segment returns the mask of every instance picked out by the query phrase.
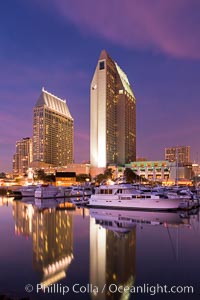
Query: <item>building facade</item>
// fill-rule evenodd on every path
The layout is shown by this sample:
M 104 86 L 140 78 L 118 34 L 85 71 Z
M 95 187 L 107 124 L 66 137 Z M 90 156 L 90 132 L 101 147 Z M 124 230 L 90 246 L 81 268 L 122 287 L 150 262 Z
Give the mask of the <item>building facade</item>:
M 127 77 L 126 75 L 118 65 L 108 54 L 104 49 L 100 55 L 94 74 L 91 84 L 90 91 L 90 162 L 92 167 L 105 167 L 110 164 L 121 164 L 128 163 L 136 159 L 136 100 Z
M 57 166 L 63 166 L 69 163 L 73 163 L 74 141 L 74 122 L 67 105 L 65 101 L 42 89 L 42 92 L 34 108 L 33 127 L 33 162 L 43 162 L 50 165 Z
M 154 181 L 159 181 L 168 180 L 170 176 L 170 169 L 169 162 L 167 161 L 135 161 L 125 165 L 126 168 L 130 168 L 141 178 Z
M 176 162 L 171 162 L 164 160 L 160 161 L 135 161 L 125 165 L 125 168 L 130 168 L 133 172 L 139 176 L 140 176 L 141 180 L 144 179 L 155 182 L 156 181 L 165 184 L 173 184 L 177 183 L 182 184 L 188 184 L 192 177 L 192 166 L 190 163 L 177 166 Z M 123 169 L 120 175 L 122 175 L 124 170 L 125 169 Z M 121 169 L 121 167 L 117 169 Z M 118 173 L 120 173 L 119 170 Z
M 165 159 L 169 161 L 169 162 L 173 162 L 177 160 L 178 163 L 180 164 L 184 164 L 190 162 L 190 146 L 177 146 L 173 147 L 165 148 Z
M 32 151 L 32 139 L 29 137 L 25 137 L 27 138 L 22 138 L 22 139 L 16 142 L 16 151 L 14 155 L 13 156 L 13 174 L 14 176 L 18 176 L 25 175 L 31 163 L 33 158 Z
M 57 172 L 57 170 L 55 176 L 56 182 L 56 186 L 71 186 L 76 184 L 76 173 L 74 172 Z

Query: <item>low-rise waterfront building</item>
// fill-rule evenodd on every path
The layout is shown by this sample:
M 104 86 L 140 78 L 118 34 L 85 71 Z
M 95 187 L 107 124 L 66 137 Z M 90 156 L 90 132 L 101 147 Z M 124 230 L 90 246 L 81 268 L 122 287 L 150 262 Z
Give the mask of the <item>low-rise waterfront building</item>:
M 72 163 L 74 164 L 68 164 L 64 166 L 62 166 L 56 167 L 51 164 L 49 164 L 42 162 L 33 162 L 32 161 L 31 166 L 33 170 L 43 169 L 45 173 L 50 174 L 54 174 L 57 172 L 74 172 L 78 175 L 81 174 L 85 174 L 89 175 L 91 169 L 90 164 L 78 164 Z
M 161 161 L 141 161 L 131 162 L 130 164 L 126 164 L 125 167 L 127 168 L 131 168 L 133 172 L 135 172 L 141 179 L 143 178 L 152 181 L 159 181 L 168 180 L 170 176 L 170 169 L 167 161 L 163 160 Z
M 76 173 L 74 172 L 56 172 L 55 176 L 56 180 L 56 186 L 70 186 L 76 184 Z
M 177 183 L 182 184 L 189 184 L 191 183 L 192 173 L 192 164 L 188 163 L 177 165 L 177 163 L 175 162 L 171 162 L 164 160 L 160 160 L 162 161 L 142 161 L 138 162 L 138 161 L 130 163 L 125 165 L 125 168 L 129 168 L 138 175 L 141 179 L 145 179 L 149 181 L 156 181 L 165 184 L 173 184 Z

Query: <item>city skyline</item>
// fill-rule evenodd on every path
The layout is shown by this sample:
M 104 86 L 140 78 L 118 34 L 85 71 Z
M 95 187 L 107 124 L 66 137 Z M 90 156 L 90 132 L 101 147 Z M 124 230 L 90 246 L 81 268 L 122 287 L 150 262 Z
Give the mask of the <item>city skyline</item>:
M 75 162 L 89 161 L 89 88 L 100 51 L 105 48 L 127 73 L 137 100 L 137 157 L 146 157 L 151 160 L 164 158 L 164 148 L 176 145 L 191 145 L 191 161 L 198 160 L 198 155 L 200 144 L 198 137 L 198 115 L 200 87 L 199 83 L 200 71 L 200 47 L 198 13 L 200 7 L 200 3 L 194 0 L 188 1 L 146 1 L 109 1 L 94 2 L 90 0 L 86 0 L 83 6 L 80 1 L 62 1 L 51 0 L 42 2 L 37 0 L 28 2 L 24 0 L 18 1 L 8 1 L 1 3 L 1 25 L 0 34 L 1 38 L 0 57 L 1 68 L 0 73 L 0 118 L 1 122 L 0 147 L 0 171 L 8 171 L 12 170 L 12 157 L 15 151 L 15 142 L 27 136 L 32 137 L 32 112 L 35 102 L 42 87 L 65 99 L 74 118 L 75 146 Z

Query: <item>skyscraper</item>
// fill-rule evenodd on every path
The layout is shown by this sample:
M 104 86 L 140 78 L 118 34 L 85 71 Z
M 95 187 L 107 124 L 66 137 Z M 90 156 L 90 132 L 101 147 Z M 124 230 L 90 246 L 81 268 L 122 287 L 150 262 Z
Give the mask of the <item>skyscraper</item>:
M 65 101 L 42 89 L 42 92 L 34 108 L 33 127 L 33 161 L 43 162 L 55 166 L 63 166 L 69 163 L 73 163 L 73 150 L 74 128 L 74 122 L 67 105 Z
M 123 164 L 135 161 L 136 157 L 136 100 L 127 77 L 127 76 L 113 59 L 108 54 L 105 50 L 102 50 L 96 68 L 91 84 L 90 93 L 90 161 L 92 166 L 97 167 L 105 167 L 110 164 Z
M 16 152 L 13 157 L 13 174 L 18 176 L 19 175 L 25 175 L 31 162 L 32 162 L 33 157 L 32 154 L 32 139 L 28 137 L 24 138 L 22 138 L 22 139 L 16 142 Z
M 177 160 L 179 164 L 182 164 L 190 162 L 190 146 L 175 146 L 173 147 L 165 148 L 165 159 L 171 162 L 172 162 Z

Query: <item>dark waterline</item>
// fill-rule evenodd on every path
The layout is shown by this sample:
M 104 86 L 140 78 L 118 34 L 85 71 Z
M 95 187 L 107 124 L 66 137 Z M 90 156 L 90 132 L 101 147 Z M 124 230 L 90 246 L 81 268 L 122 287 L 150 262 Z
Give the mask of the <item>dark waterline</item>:
M 0 198 L 0 295 L 5 294 L 17 299 L 27 297 L 34 300 L 41 299 L 143 299 L 199 299 L 200 289 L 199 271 L 200 263 L 200 232 L 199 213 L 194 211 L 194 215 L 171 213 L 123 212 L 76 208 L 54 200 L 46 201 L 42 209 L 34 206 L 34 198 L 23 201 L 14 201 L 10 198 Z M 181 292 L 184 286 L 191 286 L 194 290 L 186 293 Z M 40 287 L 41 282 L 49 286 L 44 292 Z M 179 294 L 169 290 L 173 286 L 178 287 Z M 139 287 L 139 293 L 134 295 L 135 287 Z M 29 290 L 34 289 L 29 294 L 25 289 Z M 164 293 L 166 288 L 169 293 Z

